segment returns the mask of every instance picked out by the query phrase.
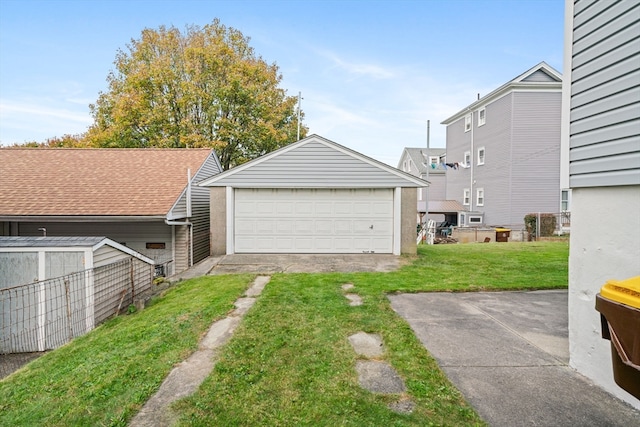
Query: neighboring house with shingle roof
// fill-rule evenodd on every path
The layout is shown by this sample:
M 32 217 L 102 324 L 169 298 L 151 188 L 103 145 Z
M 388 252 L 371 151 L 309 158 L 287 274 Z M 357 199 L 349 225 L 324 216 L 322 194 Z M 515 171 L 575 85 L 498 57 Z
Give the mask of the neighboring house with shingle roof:
M 402 170 L 429 182 L 429 187 L 417 188 L 417 213 L 419 222 L 426 222 L 424 216 L 428 209 L 428 218 L 439 222 L 446 221 L 457 225 L 458 212 L 467 211 L 458 201 L 446 199 L 446 148 L 434 148 L 406 147 L 403 151 L 397 167 Z
M 45 228 L 47 236 L 105 236 L 153 259 L 158 263 L 170 262 L 169 273 L 181 271 L 208 256 L 210 251 L 209 192 L 194 184 L 223 170 L 215 153 L 210 149 L 67 149 L 1 148 L 0 153 L 0 236 L 42 236 Z

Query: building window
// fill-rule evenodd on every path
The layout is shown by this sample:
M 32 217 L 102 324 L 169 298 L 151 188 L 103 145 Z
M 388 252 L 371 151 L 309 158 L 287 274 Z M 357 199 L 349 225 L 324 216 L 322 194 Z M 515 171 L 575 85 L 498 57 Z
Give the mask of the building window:
M 564 211 L 568 211 L 569 209 L 569 191 L 567 190 L 562 190 L 561 195 L 561 210 Z
M 465 187 L 463 194 L 463 205 L 468 206 L 470 203 L 470 189 L 466 188 Z
M 468 167 L 471 166 L 471 153 L 472 152 L 468 151 L 464 153 L 464 165 Z
M 483 108 L 482 109 L 478 111 L 478 125 L 479 127 L 484 125 L 486 122 L 486 110 L 487 109 Z
M 482 188 L 478 188 L 477 191 L 477 206 L 483 206 L 484 204 L 484 189 Z
M 467 115 L 465 118 L 465 132 L 467 132 L 471 130 L 472 121 L 472 117 L 471 115 Z
M 486 148 L 482 147 L 478 149 L 477 162 L 478 165 L 484 165 L 485 163 L 485 149 Z

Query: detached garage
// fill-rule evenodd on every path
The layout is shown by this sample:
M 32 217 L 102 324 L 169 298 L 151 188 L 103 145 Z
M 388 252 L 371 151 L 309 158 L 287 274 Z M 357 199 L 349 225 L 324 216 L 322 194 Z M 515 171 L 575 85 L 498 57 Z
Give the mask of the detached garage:
M 227 239 L 212 240 L 212 254 L 253 253 L 387 253 L 395 254 L 416 252 L 416 188 L 429 186 L 427 182 L 318 136 L 314 135 L 215 176 L 198 185 L 211 188 L 211 229 L 218 236 L 225 235 Z

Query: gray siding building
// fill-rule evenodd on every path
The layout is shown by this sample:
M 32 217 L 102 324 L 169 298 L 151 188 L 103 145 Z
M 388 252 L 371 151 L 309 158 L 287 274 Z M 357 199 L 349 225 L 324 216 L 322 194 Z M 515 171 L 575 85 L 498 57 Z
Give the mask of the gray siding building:
M 458 225 L 523 226 L 525 214 L 540 212 L 558 212 L 560 208 L 560 154 L 562 78 L 559 72 L 543 62 L 524 73 L 466 107 L 442 122 L 447 128 L 446 146 L 447 162 L 455 165 L 446 172 L 446 198 L 460 202 L 469 212 L 462 214 Z
M 567 0 L 565 14 L 565 86 L 563 110 L 563 151 L 566 155 L 564 164 L 572 194 L 572 217 L 569 268 L 569 333 L 571 366 L 600 386 L 640 410 L 640 401 L 618 385 L 613 378 L 611 342 L 602 338 L 601 315 L 594 309 L 596 296 L 608 280 L 623 280 L 640 275 L 640 1 L 623 1 Z

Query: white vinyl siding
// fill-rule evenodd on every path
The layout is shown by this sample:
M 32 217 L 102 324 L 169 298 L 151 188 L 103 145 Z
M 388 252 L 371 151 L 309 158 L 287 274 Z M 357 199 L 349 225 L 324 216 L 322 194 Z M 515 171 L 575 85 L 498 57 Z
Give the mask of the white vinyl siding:
M 640 79 L 640 24 L 638 4 L 632 1 L 613 3 L 586 0 L 575 5 L 572 53 L 570 118 L 569 172 L 571 188 L 622 185 L 640 185 L 640 101 L 640 88 L 637 83 Z M 610 34 L 603 38 L 601 34 Z
M 234 214 L 235 252 L 241 253 L 393 253 L 394 207 L 394 189 L 236 189 Z

